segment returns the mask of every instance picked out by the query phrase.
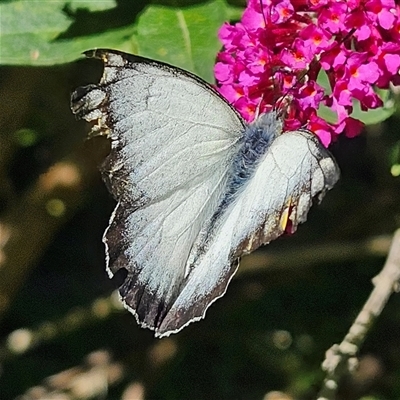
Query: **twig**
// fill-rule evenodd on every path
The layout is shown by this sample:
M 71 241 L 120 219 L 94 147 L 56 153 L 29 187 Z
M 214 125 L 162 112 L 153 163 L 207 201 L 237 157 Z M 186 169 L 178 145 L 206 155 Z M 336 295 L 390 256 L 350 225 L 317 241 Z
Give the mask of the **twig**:
M 374 289 L 342 342 L 334 345 L 326 352 L 326 357 L 322 365 L 323 370 L 326 372 L 326 377 L 317 400 L 333 400 L 337 391 L 340 380 L 346 373 L 354 371 L 357 365 L 357 360 L 356 356 L 370 329 L 382 311 L 392 293 L 399 291 L 400 275 L 400 229 L 396 231 L 393 238 L 391 247 L 385 264 L 381 272 L 373 279 Z

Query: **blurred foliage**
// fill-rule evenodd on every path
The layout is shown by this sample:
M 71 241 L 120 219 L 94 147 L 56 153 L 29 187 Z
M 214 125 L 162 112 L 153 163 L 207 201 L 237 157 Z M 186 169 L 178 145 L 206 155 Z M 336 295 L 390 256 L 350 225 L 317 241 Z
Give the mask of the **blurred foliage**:
M 114 204 L 99 178 L 96 166 L 107 151 L 107 142 L 101 138 L 85 141 L 89 127 L 74 119 L 69 109 L 69 95 L 77 86 L 98 81 L 101 65 L 91 59 L 69 63 L 90 47 L 111 47 L 164 60 L 188 69 L 211 81 L 213 65 L 218 48 L 217 29 L 225 20 L 239 18 L 240 2 L 193 1 L 7 1 L 1 0 L 0 7 L 0 218 L 0 332 L 4 344 L 0 348 L 0 399 L 14 399 L 36 385 L 36 398 L 52 398 L 42 391 L 62 390 L 72 398 L 141 398 L 143 391 L 148 399 L 261 399 L 269 392 L 279 390 L 296 399 L 314 399 L 323 376 L 320 366 L 326 350 L 334 343 L 340 342 L 372 288 L 371 280 L 384 264 L 384 252 L 378 256 L 361 245 L 364 240 L 381 235 L 389 235 L 400 225 L 400 179 L 390 173 L 392 166 L 398 164 L 399 120 L 393 116 L 354 139 L 342 138 L 331 148 L 342 170 L 342 180 L 319 206 L 312 209 L 307 223 L 293 236 L 280 239 L 243 260 L 243 265 L 262 264 L 258 269 L 245 268 L 231 284 L 226 295 L 211 307 L 205 320 L 191 325 L 177 335 L 161 340 L 154 339 L 151 332 L 139 328 L 131 315 L 104 302 L 118 284 L 109 280 L 104 270 L 104 251 L 101 238 Z M 339 398 L 400 399 L 400 298 L 394 296 L 363 347 L 358 375 L 347 377 L 342 384 Z M 89 371 L 108 371 L 101 390 L 80 397 L 68 384 L 80 376 L 89 382 Z M 265 267 L 279 254 L 273 267 Z M 109 359 L 98 349 L 106 349 Z
M 204 1 L 195 0 L 173 1 L 156 1 L 152 2 L 123 0 L 92 1 L 88 0 L 56 1 L 45 1 L 39 0 L 21 1 L 0 2 L 0 12 L 2 27 L 0 33 L 1 46 L 0 57 L 0 64 L 21 65 L 52 65 L 73 61 L 83 51 L 97 47 L 118 49 L 165 61 L 189 70 L 210 81 L 212 80 L 212 67 L 216 53 L 220 46 L 216 34 L 219 27 L 226 21 L 239 18 L 242 9 L 226 3 L 222 0 Z

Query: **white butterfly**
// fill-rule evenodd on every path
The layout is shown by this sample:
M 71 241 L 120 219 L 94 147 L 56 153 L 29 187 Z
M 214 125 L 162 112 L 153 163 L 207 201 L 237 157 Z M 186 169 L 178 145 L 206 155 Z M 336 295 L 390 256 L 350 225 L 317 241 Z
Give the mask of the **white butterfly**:
M 140 325 L 154 330 L 157 337 L 162 337 L 179 331 L 191 322 L 202 319 L 210 305 L 224 294 L 238 267 L 238 258 L 279 237 L 289 225 L 293 233 L 299 223 L 304 222 L 315 195 L 320 200 L 339 178 L 339 170 L 333 158 L 313 133 L 306 130 L 282 132 L 282 123 L 276 112 L 265 113 L 250 125 L 208 84 L 192 74 L 160 62 L 112 50 L 92 50 L 84 54 L 103 60 L 105 67 L 101 83 L 77 89 L 72 95 L 71 106 L 74 113 L 88 121 L 96 121 L 92 134 L 105 134 L 111 138 L 111 151 L 101 168 L 104 181 L 118 202 L 104 235 L 108 274 L 112 277 L 121 267 L 127 270 L 126 279 L 119 289 L 122 301 L 135 316 Z

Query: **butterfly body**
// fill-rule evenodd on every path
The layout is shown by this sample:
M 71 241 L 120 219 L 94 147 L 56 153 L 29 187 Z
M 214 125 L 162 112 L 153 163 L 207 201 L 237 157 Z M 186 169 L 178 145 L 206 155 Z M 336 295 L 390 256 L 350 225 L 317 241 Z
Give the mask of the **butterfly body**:
M 326 191 L 334 185 L 339 176 L 338 168 L 332 157 L 311 132 L 304 130 L 283 133 L 281 121 L 276 112 L 261 115 L 253 124 L 247 124 L 229 104 L 210 86 L 192 74 L 162 63 L 111 50 L 99 50 L 86 54 L 101 59 L 106 66 L 100 84 L 78 89 L 72 96 L 72 110 L 80 117 L 97 123 L 91 132 L 110 136 L 112 149 L 101 168 L 103 179 L 118 202 L 104 236 L 108 271 L 111 277 L 122 267 L 129 273 L 119 290 L 124 303 L 142 326 L 155 330 L 156 336 L 162 337 L 177 332 L 191 322 L 203 318 L 210 304 L 223 295 L 238 266 L 238 257 L 280 236 L 290 223 L 292 232 L 305 219 L 314 197 L 322 198 Z

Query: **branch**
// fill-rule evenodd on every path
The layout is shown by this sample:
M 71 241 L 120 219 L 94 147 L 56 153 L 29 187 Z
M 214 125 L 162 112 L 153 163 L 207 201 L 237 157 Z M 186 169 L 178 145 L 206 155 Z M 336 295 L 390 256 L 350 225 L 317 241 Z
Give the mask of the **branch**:
M 374 289 L 342 342 L 334 345 L 326 352 L 326 357 L 322 365 L 322 369 L 326 372 L 326 377 L 317 400 L 333 400 L 337 391 L 340 380 L 346 373 L 354 371 L 357 366 L 357 360 L 356 355 L 364 341 L 371 327 L 381 313 L 392 293 L 399 291 L 400 277 L 400 230 L 397 230 L 394 235 L 389 253 L 385 264 L 381 272 L 373 279 Z

